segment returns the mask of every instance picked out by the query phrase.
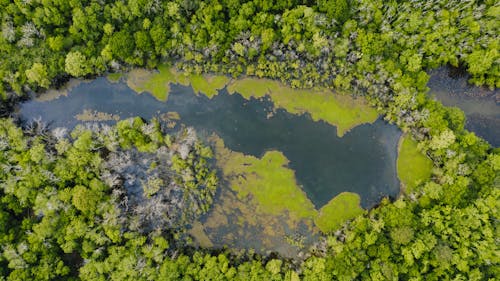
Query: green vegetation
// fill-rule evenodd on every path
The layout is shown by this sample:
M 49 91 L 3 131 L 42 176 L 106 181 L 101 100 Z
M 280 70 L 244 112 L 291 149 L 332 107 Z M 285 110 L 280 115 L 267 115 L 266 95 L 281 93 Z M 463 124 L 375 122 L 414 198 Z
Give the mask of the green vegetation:
M 201 188 L 204 184 L 214 186 L 214 179 L 201 156 L 209 153 L 199 145 L 190 150 L 186 138 L 174 147 L 175 141 L 135 119 L 102 136 L 79 128 L 67 139 L 60 128 L 52 136 L 39 125 L 27 126 L 23 131 L 6 118 L 0 121 L 0 276 L 7 280 L 289 280 L 300 278 L 308 280 L 498 280 L 498 213 L 500 170 L 498 149 L 493 149 L 483 140 L 465 130 L 463 116 L 426 96 L 427 69 L 449 64 L 466 69 L 473 84 L 500 87 L 498 1 L 476 1 L 442 0 L 418 1 L 346 0 L 310 1 L 148 0 L 0 1 L 0 96 L 4 97 L 0 110 L 2 117 L 12 114 L 18 94 L 59 85 L 71 76 L 87 77 L 135 67 L 154 68 L 174 60 L 178 69 L 197 74 L 214 72 L 238 76 L 242 74 L 278 80 L 295 88 L 325 87 L 365 97 L 387 120 L 396 124 L 417 141 L 422 150 L 433 162 L 433 177 L 394 202 L 386 200 L 365 215 L 359 216 L 339 232 L 327 236 L 324 244 L 300 265 L 277 259 L 263 259 L 257 255 L 242 257 L 194 250 L 186 254 L 173 245 L 184 217 L 193 217 L 210 207 L 211 188 Z M 172 151 L 171 163 L 142 167 L 140 171 L 150 179 L 141 182 L 147 193 L 145 204 L 122 202 L 124 175 L 130 174 L 126 164 L 102 166 L 111 159 L 144 159 L 144 154 L 154 164 L 166 159 L 155 153 Z M 166 99 L 169 79 L 159 77 L 149 85 L 141 86 L 152 74 L 148 72 L 132 83 L 140 91 L 149 91 L 162 100 Z M 165 202 L 164 185 L 155 173 L 174 176 L 174 186 L 192 195 Z M 175 215 L 169 218 L 159 207 L 165 203 Z M 184 210 L 195 211 L 182 216 Z
M 158 68 L 158 72 L 157 73 L 143 69 L 137 69 L 130 71 L 127 75 L 127 85 L 135 91 L 139 93 L 148 92 L 161 101 L 166 101 L 168 97 L 170 90 L 170 83 L 179 83 L 182 81 L 177 78 L 177 73 L 173 72 L 171 68 L 165 65 Z
M 329 233 L 338 229 L 347 221 L 356 217 L 365 212 L 360 206 L 360 198 L 358 194 L 354 193 L 347 192 L 343 192 L 332 199 L 324 206 L 319 210 L 319 214 L 315 219 L 315 223 L 318 228 L 324 233 Z
M 117 82 L 122 78 L 123 74 L 121 73 L 109 73 L 106 77 L 109 81 L 115 83 Z
M 226 86 L 229 81 L 229 78 L 225 76 L 203 75 L 191 75 L 187 78 L 190 83 L 195 93 L 200 93 L 205 95 L 210 98 L 218 94 L 218 90 L 222 89 Z
M 216 157 L 218 165 L 220 165 L 224 177 L 228 180 L 231 187 L 241 199 L 249 196 L 257 202 L 258 211 L 274 215 L 279 215 L 287 212 L 292 220 L 297 221 L 303 218 L 308 218 L 316 216 L 316 212 L 312 203 L 297 184 L 295 178 L 294 172 L 286 167 L 288 161 L 282 153 L 277 151 L 270 151 L 265 153 L 263 157 L 259 159 L 255 157 L 232 151 L 225 148 L 221 139 L 216 139 Z
M 158 100 L 166 101 L 170 88 L 170 84 L 177 83 L 184 85 L 191 85 L 196 94 L 203 94 L 210 98 L 218 94 L 218 91 L 227 85 L 229 94 L 239 93 L 246 99 L 268 96 L 277 108 L 282 108 L 291 113 L 296 114 L 309 113 L 314 121 L 322 120 L 337 127 L 338 136 L 342 136 L 353 127 L 365 123 L 373 123 L 378 117 L 378 113 L 373 107 L 369 106 L 363 97 L 354 98 L 344 95 L 334 94 L 327 89 L 317 90 L 304 90 L 294 89 L 276 81 L 265 79 L 247 78 L 231 80 L 225 76 L 188 74 L 180 72 L 166 66 L 161 66 L 158 73 L 148 72 L 144 70 L 134 70 L 129 72 L 127 82 L 130 87 L 137 92 L 151 92 Z
M 350 96 L 335 94 L 327 90 L 303 90 L 293 89 L 275 81 L 263 79 L 246 78 L 233 81 L 228 86 L 229 93 L 239 93 L 248 100 L 250 97 L 259 98 L 268 95 L 273 102 L 275 107 L 282 108 L 291 113 L 296 114 L 300 114 L 309 113 L 314 121 L 322 120 L 337 127 L 337 135 L 342 136 L 353 127 L 365 123 L 373 123 L 378 117 L 378 113 L 373 107 L 369 106 L 363 98 L 359 98 L 355 99 Z
M 400 140 L 398 148 L 398 157 L 397 164 L 398 176 L 407 193 L 414 192 L 416 187 L 421 184 L 428 181 L 431 175 L 432 169 L 432 161 L 418 150 L 417 146 L 417 142 L 411 139 L 411 137 L 407 135 L 403 135 Z
M 223 88 L 228 83 L 229 78 L 225 76 L 205 75 L 183 73 L 179 73 L 176 69 L 167 65 L 162 65 L 158 67 L 158 72 L 154 72 L 141 69 L 137 69 L 130 71 L 127 75 L 127 83 L 130 88 L 139 93 L 148 92 L 161 101 L 167 101 L 171 83 L 172 84 L 191 85 L 196 93 L 202 93 L 210 98 L 217 94 L 219 90 Z

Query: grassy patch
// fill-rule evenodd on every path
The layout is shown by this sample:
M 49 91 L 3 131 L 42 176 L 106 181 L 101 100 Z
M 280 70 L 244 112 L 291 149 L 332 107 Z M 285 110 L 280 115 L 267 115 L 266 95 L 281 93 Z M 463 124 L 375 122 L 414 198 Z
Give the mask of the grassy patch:
M 165 101 L 168 99 L 168 95 L 170 91 L 170 83 L 175 83 L 184 84 L 182 79 L 179 79 L 179 74 L 172 68 L 167 65 L 163 65 L 158 68 L 158 72 L 155 72 L 143 69 L 135 69 L 131 71 L 127 74 L 127 85 L 132 89 L 138 93 L 149 92 L 156 98 L 161 101 Z
M 265 96 L 270 94 L 271 89 L 275 89 L 280 86 L 277 81 L 267 79 L 247 78 L 237 80 L 233 81 L 228 85 L 228 91 L 230 94 L 237 93 L 241 94 L 245 99 L 250 99 L 251 97 L 258 98 Z
M 120 80 L 123 75 L 122 73 L 109 73 L 106 77 L 108 81 L 113 82 L 111 83 L 116 83 Z
M 222 89 L 226 86 L 230 79 L 226 76 L 217 75 L 219 76 L 211 75 L 190 75 L 188 79 L 189 79 L 191 85 L 195 93 L 201 93 L 205 95 L 210 98 L 218 94 L 218 91 Z
M 429 179 L 431 175 L 432 165 L 434 163 L 417 149 L 417 142 L 411 139 L 411 137 L 407 135 L 403 135 L 400 140 L 398 148 L 398 153 L 397 166 L 398 176 L 403 186 L 408 193 L 412 192 L 419 184 Z
M 225 76 L 207 75 L 185 75 L 187 74 L 177 72 L 174 68 L 167 65 L 158 66 L 158 72 L 155 72 L 142 69 L 136 69 L 129 72 L 127 79 L 127 85 L 135 91 L 139 93 L 145 92 L 149 92 L 159 100 L 164 101 L 168 100 L 168 95 L 170 91 L 170 84 L 173 83 L 184 85 L 184 86 L 191 85 L 196 94 L 202 93 L 210 98 L 216 95 L 220 89 L 224 88 L 229 81 L 229 78 Z
M 148 92 L 161 101 L 167 101 L 171 83 L 177 83 L 183 85 L 190 85 L 196 94 L 203 94 L 210 98 L 218 94 L 218 91 L 228 85 L 228 93 L 238 93 L 247 99 L 251 97 L 258 98 L 269 95 L 276 107 L 284 109 L 293 114 L 300 114 L 309 113 L 314 121 L 322 120 L 337 127 L 337 135 L 342 136 L 353 127 L 365 123 L 373 123 L 378 117 L 377 111 L 368 105 L 364 99 L 360 98 L 355 99 L 346 95 L 335 94 L 328 90 L 305 90 L 293 89 L 277 81 L 267 79 L 245 78 L 231 81 L 227 76 L 213 75 L 189 75 L 177 72 L 174 68 L 167 65 L 158 66 L 158 72 L 141 69 L 132 70 L 127 76 L 127 85 L 138 93 Z
M 292 221 L 297 221 L 304 218 L 312 218 L 317 214 L 313 204 L 302 190 L 296 183 L 294 171 L 287 167 L 288 161 L 282 153 L 277 151 L 269 151 L 260 159 L 255 157 L 232 151 L 225 148 L 222 140 L 219 137 L 216 141 L 216 157 L 218 164 L 221 168 L 225 179 L 229 181 L 231 188 L 236 191 L 240 199 L 248 197 L 255 201 L 258 209 L 255 211 L 275 215 L 281 215 L 287 213 Z
M 37 97 L 36 98 L 37 101 L 45 102 L 57 99 L 62 96 L 67 96 L 70 91 L 82 83 L 86 83 L 90 82 L 90 80 L 86 80 L 78 79 L 72 78 L 74 79 L 71 79 L 59 89 L 49 89 L 43 94 Z
M 258 98 L 268 94 L 276 107 L 282 108 L 291 113 L 296 114 L 300 114 L 309 113 L 314 121 L 322 120 L 337 127 L 337 135 L 342 136 L 353 127 L 365 123 L 373 123 L 378 117 L 378 113 L 373 107 L 369 106 L 365 100 L 361 98 L 354 99 L 349 96 L 335 94 L 328 90 L 305 90 L 293 89 L 273 80 L 252 78 L 243 78 L 245 79 L 236 80 L 227 86 L 229 93 L 239 93 L 248 100 L 251 97 Z
M 318 215 L 315 220 L 315 224 L 322 232 L 327 233 L 331 232 L 340 228 L 347 220 L 352 219 L 359 215 L 365 211 L 360 207 L 360 198 L 358 194 L 354 193 L 347 192 L 343 192 L 335 197 L 331 200 L 324 206 L 320 210 Z

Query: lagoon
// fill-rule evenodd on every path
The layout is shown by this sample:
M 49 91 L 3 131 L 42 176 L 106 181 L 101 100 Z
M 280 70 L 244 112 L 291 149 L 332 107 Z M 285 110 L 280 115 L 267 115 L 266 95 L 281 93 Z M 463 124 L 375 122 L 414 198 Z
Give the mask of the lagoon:
M 361 196 L 361 203 L 364 208 L 371 208 L 384 196 L 396 197 L 399 192 L 399 185 L 396 171 L 397 143 L 401 133 L 397 127 L 378 120 L 372 124 L 359 125 L 348 132 L 342 137 L 337 136 L 336 127 L 321 121 L 313 121 L 309 114 L 295 115 L 276 107 L 266 98 L 254 98 L 246 99 L 237 94 L 229 95 L 226 89 L 221 90 L 218 95 L 210 98 L 200 94 L 196 96 L 190 86 L 173 85 L 167 101 L 162 103 L 149 94 L 137 94 L 123 83 L 112 83 L 105 78 L 98 78 L 92 81 L 80 83 L 69 90 L 67 96 L 63 95 L 50 101 L 31 100 L 21 105 L 19 113 L 22 118 L 30 120 L 40 117 L 53 128 L 58 127 L 72 128 L 88 119 L 77 118 L 87 112 L 96 112 L 109 117 L 99 122 L 114 123 L 116 117 L 123 118 L 138 116 L 148 119 L 170 112 L 176 112 L 180 118 L 177 122 L 196 128 L 202 135 L 207 136 L 214 133 L 222 138 L 229 149 L 260 158 L 266 151 L 273 150 L 281 151 L 290 161 L 289 166 L 295 173 L 297 181 L 317 208 L 322 207 L 333 197 L 345 191 L 357 193 Z
M 358 106 L 360 102 L 345 100 L 350 97 L 340 97 L 348 106 L 337 102 L 336 106 L 344 106 L 342 110 L 349 110 L 349 105 L 355 109 L 340 133 L 332 123 L 345 121 L 330 112 L 325 113 L 323 107 L 327 106 L 321 99 L 333 99 L 324 93 L 316 97 L 312 107 L 316 110 L 313 118 L 307 110 L 295 107 L 291 109 L 285 95 L 287 89 L 280 87 L 279 100 L 281 106 L 277 106 L 268 95 L 241 95 L 225 87 L 209 95 L 197 93 L 188 85 L 173 84 L 169 86 L 168 99 L 162 101 L 147 93 L 138 94 L 122 81 L 114 82 L 102 77 L 89 81 L 73 80 L 68 88 L 50 94 L 50 99 L 33 99 L 20 105 L 18 115 L 27 122 L 39 118 L 48 124 L 50 128 L 61 127 L 72 128 L 79 124 L 90 124 L 96 122 L 112 124 L 121 119 L 137 116 L 147 119 L 156 117 L 164 121 L 173 131 L 185 126 L 194 127 L 201 138 L 214 146 L 216 164 L 219 170 L 220 185 L 211 210 L 193 223 L 190 232 L 194 239 L 194 245 L 206 247 L 228 247 L 232 249 L 252 249 L 260 253 L 277 252 L 284 256 L 293 257 L 317 240 L 319 230 L 326 231 L 339 226 L 348 219 L 379 203 L 382 197 L 396 198 L 401 191 L 396 169 L 397 145 L 402 132 L 396 127 L 376 118 L 373 111 L 364 116 L 360 113 L 366 112 L 366 105 Z M 297 99 L 308 93 L 294 91 L 293 95 Z

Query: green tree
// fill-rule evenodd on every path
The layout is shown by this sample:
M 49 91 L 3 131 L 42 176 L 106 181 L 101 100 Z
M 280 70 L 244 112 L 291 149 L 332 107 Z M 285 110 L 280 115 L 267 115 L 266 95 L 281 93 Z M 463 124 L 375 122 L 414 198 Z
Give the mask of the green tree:
M 115 57 L 123 61 L 125 61 L 133 56 L 133 52 L 135 48 L 135 41 L 129 30 L 123 30 L 114 33 L 111 38 L 109 43 L 111 47 L 112 52 Z
M 48 88 L 50 84 L 46 68 L 43 64 L 39 63 L 34 63 L 30 69 L 26 70 L 26 78 L 27 76 L 29 82 L 34 83 L 44 88 Z
M 92 71 L 91 66 L 90 68 L 86 57 L 81 52 L 77 51 L 71 51 L 73 52 L 69 52 L 66 56 L 65 63 L 65 71 L 69 74 L 76 77 L 81 77 L 91 73 Z

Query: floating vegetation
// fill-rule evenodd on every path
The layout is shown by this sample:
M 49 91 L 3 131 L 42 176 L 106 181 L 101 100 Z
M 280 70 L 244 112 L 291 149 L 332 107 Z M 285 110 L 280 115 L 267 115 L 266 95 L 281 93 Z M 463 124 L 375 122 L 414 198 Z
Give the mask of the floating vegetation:
M 358 194 L 349 192 L 343 192 L 332 199 L 324 206 L 319 210 L 319 214 L 315 219 L 315 223 L 318 228 L 324 233 L 328 233 L 336 230 L 340 228 L 346 221 L 354 218 L 358 216 L 365 211 L 360 207 L 360 198 Z
M 238 93 L 247 99 L 252 97 L 259 98 L 269 96 L 276 108 L 282 108 L 293 114 L 302 114 L 306 113 L 310 114 L 313 120 L 317 121 L 321 120 L 337 127 L 337 134 L 341 136 L 354 127 L 366 123 L 372 123 L 376 121 L 378 117 L 376 109 L 368 105 L 364 98 L 355 98 L 345 95 L 335 94 L 331 90 L 323 89 L 304 90 L 294 89 L 277 81 L 265 79 L 249 78 L 234 80 L 228 87 L 228 93 Z
M 122 73 L 116 72 L 118 73 L 109 73 L 106 77 L 110 82 L 115 83 L 119 82 L 122 77 L 123 77 L 123 73 Z
M 420 151 L 417 146 L 417 142 L 411 139 L 410 135 L 403 135 L 400 139 L 398 147 L 397 170 L 401 184 L 406 193 L 411 193 L 418 185 L 427 181 L 431 175 L 433 164 L 431 159 L 430 159 Z
M 248 155 L 232 151 L 224 147 L 223 141 L 219 138 L 215 138 L 215 147 L 217 164 L 221 169 L 224 177 L 228 182 L 232 190 L 235 191 L 239 199 L 250 198 L 256 203 L 257 211 L 268 214 L 276 215 L 282 214 L 286 212 L 289 216 L 293 225 L 301 219 L 314 217 L 316 213 L 313 203 L 308 199 L 306 194 L 298 185 L 295 179 L 294 171 L 287 167 L 288 160 L 281 152 L 275 151 L 267 151 L 261 159 Z
M 167 128 L 171 129 L 175 127 L 177 125 L 177 121 L 181 118 L 178 112 L 167 112 L 159 115 L 159 119 L 163 121 L 166 124 Z
M 94 110 L 85 109 L 82 113 L 76 115 L 75 118 L 80 121 L 117 121 L 121 118 L 117 115 L 103 112 L 99 112 Z
M 67 96 L 70 91 L 82 83 L 84 83 L 88 82 L 87 80 L 77 79 L 72 79 L 59 89 L 52 89 L 48 90 L 36 98 L 37 101 L 50 101 L 58 98 L 62 96 Z
M 379 116 L 377 110 L 369 105 L 363 97 L 356 98 L 346 95 L 336 94 L 327 89 L 316 89 L 304 90 L 294 89 L 277 81 L 267 79 L 247 78 L 232 80 L 228 76 L 218 75 L 203 75 L 180 73 L 175 68 L 163 65 L 158 68 L 158 72 L 141 69 L 132 70 L 127 75 L 127 85 L 138 93 L 148 92 L 161 101 L 167 100 L 171 84 L 191 85 L 196 94 L 203 94 L 210 98 L 218 94 L 218 91 L 226 86 L 230 94 L 238 93 L 247 99 L 268 96 L 277 108 L 281 108 L 293 114 L 310 114 L 313 120 L 317 121 L 321 120 L 337 127 L 337 135 L 342 136 L 352 128 L 361 124 L 375 122 Z
M 218 94 L 218 91 L 224 88 L 230 80 L 230 78 L 226 76 L 218 75 L 188 75 L 188 79 L 195 93 L 199 94 L 203 94 L 210 98 Z

